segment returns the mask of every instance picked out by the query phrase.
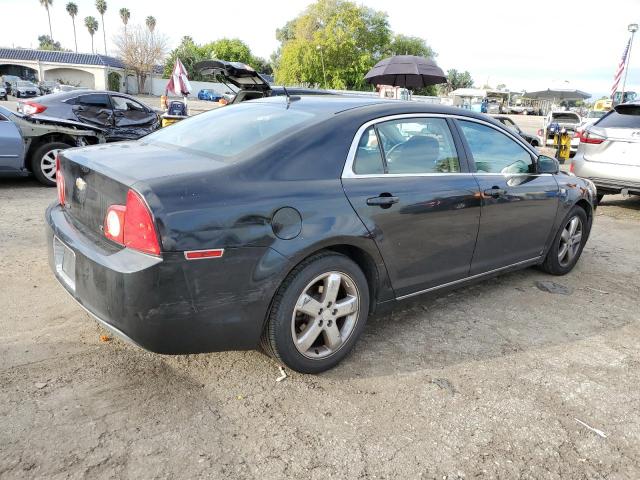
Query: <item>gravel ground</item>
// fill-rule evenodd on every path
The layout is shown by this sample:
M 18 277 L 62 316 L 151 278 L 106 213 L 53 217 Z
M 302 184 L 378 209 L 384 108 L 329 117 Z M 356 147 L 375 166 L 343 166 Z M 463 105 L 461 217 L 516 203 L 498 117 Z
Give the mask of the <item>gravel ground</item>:
M 591 238 L 576 269 L 567 277 L 553 278 L 531 268 L 439 297 L 426 298 L 402 305 L 392 314 L 372 318 L 353 354 L 339 367 L 318 377 L 293 374 L 279 383 L 277 364 L 258 352 L 233 352 L 171 357 L 151 354 L 114 339 L 104 342 L 99 336 L 106 334 L 57 284 L 47 266 L 43 232 L 43 211 L 56 194 L 28 179 L 0 181 L 0 363 L 0 478 L 403 478 L 589 478 L 634 479 L 640 478 L 640 335 L 638 299 L 639 279 L 640 198 L 608 197 L 599 210 Z

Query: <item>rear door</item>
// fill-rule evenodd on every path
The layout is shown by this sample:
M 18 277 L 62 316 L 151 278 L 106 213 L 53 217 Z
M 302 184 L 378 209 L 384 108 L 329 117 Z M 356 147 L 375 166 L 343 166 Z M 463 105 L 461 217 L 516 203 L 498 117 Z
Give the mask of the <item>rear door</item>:
M 158 122 L 157 114 L 142 104 L 132 99 L 123 96 L 115 95 L 111 95 L 114 119 L 115 126 L 113 136 L 122 139 L 137 139 L 155 130 Z
M 75 99 L 72 109 L 74 115 L 78 121 L 92 125 L 96 125 L 105 129 L 111 134 L 114 126 L 113 113 L 111 103 L 107 94 L 101 93 L 90 93 L 81 95 Z
M 431 116 L 402 116 L 400 118 L 365 124 L 359 131 L 350 150 L 343 177 L 343 185 L 348 198 L 359 216 L 373 236 L 384 258 L 396 295 L 400 297 L 464 278 L 468 275 L 480 219 L 480 201 L 478 187 L 463 158 L 459 153 L 461 146 L 453 137 L 448 119 Z
M 478 237 L 470 273 L 474 275 L 537 258 L 541 255 L 553 226 L 559 203 L 559 187 L 553 174 L 537 174 L 535 157 L 516 137 L 488 123 L 470 119 L 456 120 L 465 141 L 482 198 L 482 212 Z
M 0 113 L 0 173 L 19 170 L 23 169 L 24 163 L 23 157 L 24 151 L 24 142 L 19 129 L 16 124 Z

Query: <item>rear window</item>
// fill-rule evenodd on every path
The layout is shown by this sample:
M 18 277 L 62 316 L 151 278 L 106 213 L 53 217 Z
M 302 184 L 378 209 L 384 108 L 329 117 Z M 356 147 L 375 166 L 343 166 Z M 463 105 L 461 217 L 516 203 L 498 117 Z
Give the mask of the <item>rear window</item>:
M 145 142 L 164 144 L 213 157 L 234 157 L 266 141 L 275 139 L 279 134 L 292 132 L 312 123 L 316 115 L 308 112 L 288 108 L 283 104 L 272 105 L 262 104 L 241 104 L 223 107 L 187 119 L 153 133 L 144 138 Z
M 614 110 L 611 111 L 594 124 L 597 126 L 603 128 L 640 128 L 640 105 L 626 107 L 620 108 L 620 106 L 617 107 L 618 111 Z
M 579 118 L 576 114 L 564 113 L 553 113 L 552 116 L 552 121 L 563 122 L 570 122 L 577 123 L 579 122 Z

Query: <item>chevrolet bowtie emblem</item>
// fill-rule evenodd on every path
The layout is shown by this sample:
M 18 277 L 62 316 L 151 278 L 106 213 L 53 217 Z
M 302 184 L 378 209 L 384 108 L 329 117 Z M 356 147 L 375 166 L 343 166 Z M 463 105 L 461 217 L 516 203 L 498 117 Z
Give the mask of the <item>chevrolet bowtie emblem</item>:
M 80 191 L 84 191 L 86 187 L 87 184 L 86 183 L 82 178 L 77 178 L 75 182 L 75 184 L 78 190 Z

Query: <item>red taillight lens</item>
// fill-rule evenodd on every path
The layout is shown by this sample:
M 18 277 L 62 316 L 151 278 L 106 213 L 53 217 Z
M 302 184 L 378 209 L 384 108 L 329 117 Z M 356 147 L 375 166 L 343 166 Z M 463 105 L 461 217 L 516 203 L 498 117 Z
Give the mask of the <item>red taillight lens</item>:
M 65 205 L 65 194 L 64 177 L 60 167 L 60 159 L 59 155 L 56 155 L 56 182 L 58 197 L 59 204 L 63 206 Z
M 569 170 L 570 173 L 574 173 L 575 166 L 573 160 L 570 165 Z
M 40 113 L 44 112 L 47 108 L 47 107 L 38 103 L 34 102 L 23 102 L 22 109 L 23 114 L 27 115 L 31 115 Z
M 537 134 L 542 137 L 544 133 L 543 130 L 544 129 L 538 129 Z
M 593 144 L 600 144 L 604 142 L 605 138 L 590 132 L 587 130 L 583 130 L 580 135 L 580 142 L 582 143 Z
M 104 223 L 104 233 L 107 238 L 124 246 L 146 253 L 156 255 L 160 255 L 160 248 L 152 216 L 146 204 L 140 195 L 133 190 L 129 190 L 127 194 L 126 205 L 113 205 L 108 208 Z
M 104 223 L 104 233 L 107 238 L 120 244 L 124 245 L 124 235 L 125 217 L 126 207 L 123 205 L 113 205 L 108 208 Z

